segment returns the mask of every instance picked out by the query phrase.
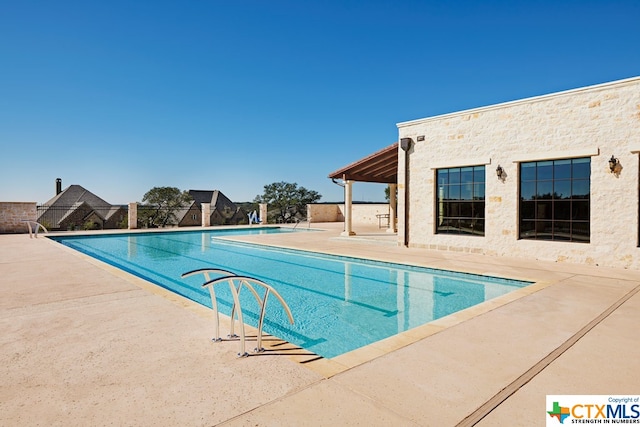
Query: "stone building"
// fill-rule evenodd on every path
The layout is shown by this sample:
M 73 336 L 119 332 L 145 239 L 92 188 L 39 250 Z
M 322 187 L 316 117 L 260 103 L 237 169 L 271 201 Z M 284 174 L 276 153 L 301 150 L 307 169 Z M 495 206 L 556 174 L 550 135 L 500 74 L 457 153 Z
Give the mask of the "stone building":
M 640 172 L 640 76 L 619 81 L 422 119 L 399 123 L 398 176 L 398 194 L 399 242 L 411 246 L 442 250 L 582 263 L 593 265 L 640 268 L 639 176 Z
M 332 179 L 342 179 L 345 186 L 345 205 L 350 206 L 353 183 L 358 181 L 387 182 L 391 189 L 391 206 L 396 205 L 393 195 L 397 187 L 397 212 L 390 208 L 391 224 L 397 219 L 398 245 L 440 250 L 639 269 L 640 260 L 640 76 L 628 79 L 510 102 L 399 123 L 399 142 L 329 175 Z M 350 207 L 345 210 L 345 235 L 352 235 Z M 390 149 L 397 154 L 389 158 Z

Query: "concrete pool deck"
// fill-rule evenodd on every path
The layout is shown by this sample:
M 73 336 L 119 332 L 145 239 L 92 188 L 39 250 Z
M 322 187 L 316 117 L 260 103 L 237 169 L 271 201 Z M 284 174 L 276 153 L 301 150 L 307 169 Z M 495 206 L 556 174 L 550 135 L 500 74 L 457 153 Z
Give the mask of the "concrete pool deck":
M 237 359 L 237 342 L 211 343 L 212 323 L 209 310 L 42 237 L 30 240 L 28 235 L 0 235 L 0 371 L 0 425 L 186 425 L 265 426 L 384 425 L 431 426 L 476 425 L 484 426 L 545 425 L 547 394 L 640 394 L 640 342 L 636 331 L 640 322 L 640 271 L 398 247 L 389 244 L 392 237 L 371 228 L 352 238 L 340 238 L 341 224 L 313 224 L 321 232 L 242 236 L 242 240 L 274 245 L 534 281 L 538 283 L 521 294 L 444 318 L 390 341 L 330 360 L 314 360 L 293 348 Z M 221 331 L 228 331 L 228 318 L 222 318 Z

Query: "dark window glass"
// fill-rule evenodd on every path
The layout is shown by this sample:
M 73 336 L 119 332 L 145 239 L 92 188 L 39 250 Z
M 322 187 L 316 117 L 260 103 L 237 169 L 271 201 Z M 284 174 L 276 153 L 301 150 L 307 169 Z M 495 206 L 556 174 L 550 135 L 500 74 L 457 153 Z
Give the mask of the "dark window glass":
M 453 169 L 449 169 L 449 184 L 459 184 L 460 182 L 460 168 L 451 168 Z
M 449 199 L 449 186 L 447 185 L 439 184 L 437 191 L 438 193 L 438 199 L 441 200 L 445 200 Z
M 571 160 L 559 160 L 554 162 L 554 180 L 567 179 L 571 179 Z
M 467 184 L 462 184 L 461 186 L 461 190 L 460 199 L 463 200 L 473 200 L 473 186 L 472 182 Z
M 526 181 L 521 183 L 521 190 L 520 188 L 521 195 L 521 199 L 526 200 L 534 200 L 536 192 L 536 182 L 534 181 Z
M 536 198 L 539 199 L 549 199 L 552 197 L 553 191 L 553 181 L 549 180 L 547 181 L 538 181 L 537 184 L 537 191 Z
M 553 161 L 545 161 L 543 162 L 538 162 L 537 173 L 537 178 L 535 178 L 539 181 L 544 180 L 549 180 L 553 179 Z
M 536 233 L 537 239 L 544 240 L 552 240 L 553 235 L 552 230 L 552 221 L 536 221 Z
M 549 200 L 538 200 L 536 204 L 536 219 L 540 220 L 541 219 L 550 219 L 552 216 L 553 201 Z
M 448 175 L 449 177 L 448 170 L 443 170 L 442 173 L 440 173 L 439 172 L 437 181 L 439 186 L 443 186 L 449 183 L 448 180 Z
M 529 220 L 522 220 L 520 223 L 520 232 L 521 238 L 524 238 L 535 239 L 535 221 Z M 521 237 L 523 236 L 528 236 L 526 237 Z
M 563 180 L 554 181 L 554 199 L 567 199 L 571 198 L 572 190 L 572 185 L 571 180 L 567 180 L 563 179 Z
M 477 201 L 472 204 L 472 216 L 475 218 L 484 218 L 485 207 L 485 203 L 484 200 L 482 201 Z
M 572 222 L 572 240 L 577 241 L 585 242 L 589 242 L 590 229 L 589 228 L 590 226 L 588 222 Z
M 485 205 L 485 166 L 473 166 L 471 167 L 439 169 L 436 173 L 437 190 L 436 195 L 436 233 L 479 235 L 484 235 Z
M 480 183 L 475 183 L 474 186 L 474 200 L 484 200 L 485 198 L 485 186 L 484 182 Z
M 522 219 L 533 220 L 535 219 L 535 201 L 525 201 L 521 203 L 521 210 L 520 215 Z
M 463 218 L 470 218 L 474 215 L 472 215 L 473 211 L 473 203 L 464 203 L 464 202 L 459 204 L 460 208 L 460 212 L 459 216 Z
M 454 185 L 450 185 L 449 188 L 449 198 L 452 200 L 459 200 L 461 192 L 460 191 L 460 185 L 456 184 Z
M 582 158 L 520 163 L 520 184 L 519 235 L 521 239 L 554 240 L 580 242 L 590 242 L 590 158 Z
M 534 181 L 537 179 L 536 176 L 536 166 L 535 162 L 531 162 L 533 163 L 522 163 L 520 166 L 520 177 L 521 181 Z
M 472 167 L 464 167 L 466 168 L 461 168 L 461 182 L 464 183 L 472 182 L 473 180 L 474 171 Z
M 570 240 L 571 232 L 571 223 L 568 221 L 554 221 L 553 226 L 553 232 L 554 240 Z
M 554 202 L 554 209 L 553 220 L 571 220 L 571 201 L 565 200 L 559 200 Z
M 583 159 L 574 159 L 572 163 L 572 178 L 574 179 L 585 178 L 590 179 L 590 158 L 585 158 Z
M 583 199 L 589 197 L 589 190 L 590 184 L 589 180 L 579 179 L 581 180 L 574 180 L 572 183 L 572 198 L 578 198 Z
M 589 207 L 589 200 L 578 200 L 572 202 L 572 219 L 578 221 L 589 221 L 589 214 L 590 216 Z

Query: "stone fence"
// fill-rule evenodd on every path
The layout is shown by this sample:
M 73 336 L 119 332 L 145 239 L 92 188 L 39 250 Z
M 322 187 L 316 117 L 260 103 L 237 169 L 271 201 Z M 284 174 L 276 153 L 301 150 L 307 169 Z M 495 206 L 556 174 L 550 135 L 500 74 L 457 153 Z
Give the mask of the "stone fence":
M 28 233 L 28 228 L 24 221 L 24 220 L 37 221 L 37 202 L 0 202 L 0 234 L 19 233 Z
M 28 229 L 23 220 L 38 221 L 37 202 L 0 202 L 0 234 L 17 233 L 28 233 Z M 385 203 L 354 203 L 352 206 L 353 224 L 370 225 L 380 225 L 384 228 L 387 224 L 387 219 L 383 216 L 389 214 L 389 205 Z M 308 204 L 307 209 L 307 216 L 314 223 L 326 222 L 344 222 L 344 204 Z M 137 203 L 131 203 L 128 210 L 129 218 L 129 228 L 134 228 L 137 221 Z M 266 217 L 266 205 L 260 205 L 260 218 Z M 203 219 L 202 227 L 210 226 Z M 209 218 L 206 214 L 203 218 Z M 205 205 L 205 209 L 210 207 Z

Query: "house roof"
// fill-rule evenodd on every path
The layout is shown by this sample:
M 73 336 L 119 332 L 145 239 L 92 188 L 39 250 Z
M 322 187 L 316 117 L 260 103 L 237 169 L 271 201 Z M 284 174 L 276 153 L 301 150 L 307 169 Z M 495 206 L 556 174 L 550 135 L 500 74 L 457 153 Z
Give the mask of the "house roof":
M 188 190 L 189 193 L 197 204 L 198 207 L 202 203 L 211 203 L 211 212 L 217 211 L 224 216 L 229 216 L 234 214 L 238 211 L 238 207 L 231 200 L 218 190 L 209 191 L 205 190 Z
M 224 210 L 225 208 L 229 208 L 233 210 L 233 211 L 237 210 L 236 205 L 228 198 L 224 194 L 217 190 L 215 190 L 212 197 L 211 203 L 216 209 L 220 210 Z
M 44 205 L 51 206 L 71 206 L 78 202 L 86 202 L 93 207 L 112 207 L 109 203 L 79 185 L 71 185 L 48 201 L 44 203 Z
M 79 185 L 71 185 L 43 204 L 48 208 L 39 218 L 39 222 L 45 220 L 51 224 L 56 226 L 65 218 L 81 206 L 86 204 L 92 208 L 100 217 L 104 219 L 108 218 L 115 213 L 118 209 L 86 189 Z
M 188 190 L 188 192 L 199 207 L 202 203 L 211 203 L 214 191 L 208 190 Z
M 193 201 L 189 203 L 179 208 L 178 208 L 173 212 L 177 220 L 179 224 L 191 210 L 192 210 L 195 206 L 198 210 L 200 206 L 196 201 Z
M 397 183 L 398 165 L 398 144 L 397 142 L 357 161 L 329 174 L 328 177 L 332 179 L 340 179 L 364 182 L 387 183 Z

